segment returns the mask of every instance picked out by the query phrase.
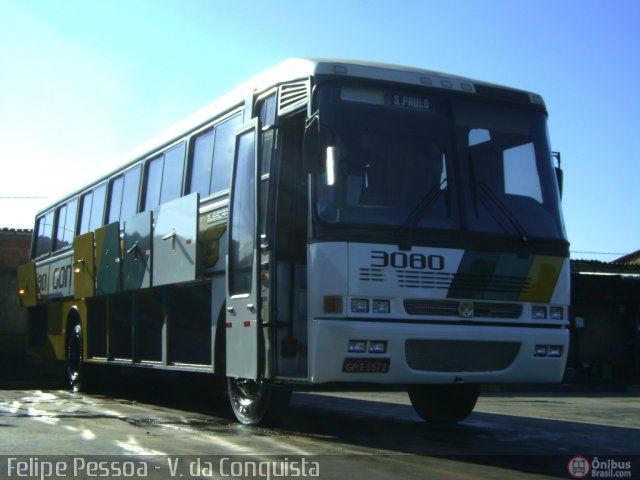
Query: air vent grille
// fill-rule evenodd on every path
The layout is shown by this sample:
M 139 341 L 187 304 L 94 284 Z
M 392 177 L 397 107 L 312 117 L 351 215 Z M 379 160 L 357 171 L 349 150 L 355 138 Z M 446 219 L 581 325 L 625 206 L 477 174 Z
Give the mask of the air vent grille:
M 280 86 L 278 110 L 278 115 L 286 114 L 298 109 L 306 105 L 309 99 L 310 91 L 310 83 L 307 79 L 307 81 L 292 83 Z

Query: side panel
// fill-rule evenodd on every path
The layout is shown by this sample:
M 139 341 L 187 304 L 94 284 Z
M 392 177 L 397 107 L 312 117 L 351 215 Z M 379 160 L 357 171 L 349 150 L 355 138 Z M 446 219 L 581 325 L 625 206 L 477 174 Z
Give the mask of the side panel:
M 74 284 L 75 294 L 75 298 L 89 298 L 95 296 L 95 269 L 94 246 L 94 232 L 87 233 L 74 238 L 73 247 L 74 254 L 73 259 Z
M 121 285 L 121 263 L 120 240 L 120 233 L 119 222 L 115 222 L 95 230 L 96 249 L 97 281 L 96 290 L 98 295 L 103 295 L 116 293 L 120 291 Z
M 136 215 L 125 222 L 124 235 L 123 281 L 123 290 L 131 290 L 151 287 L 152 245 L 152 211 L 146 211 Z
M 199 194 L 194 193 L 161 205 L 158 211 L 153 237 L 153 277 L 152 282 L 154 286 L 164 285 L 194 281 L 197 274 L 197 265 L 196 261 Z

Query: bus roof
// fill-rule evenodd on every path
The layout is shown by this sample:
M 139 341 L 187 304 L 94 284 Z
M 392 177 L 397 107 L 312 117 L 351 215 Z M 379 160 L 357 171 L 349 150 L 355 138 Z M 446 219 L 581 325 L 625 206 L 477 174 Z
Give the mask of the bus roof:
M 311 77 L 347 77 L 392 82 L 471 93 L 475 93 L 480 89 L 496 89 L 522 96 L 528 96 L 532 103 L 544 106 L 543 98 L 534 93 L 454 75 L 419 68 L 371 62 L 334 59 L 322 59 L 290 58 L 241 84 L 229 92 L 117 158 L 114 162 L 116 169 L 77 190 L 38 212 L 38 216 L 60 203 L 65 199 L 70 198 L 106 180 L 169 145 L 190 132 L 202 127 L 216 117 L 239 107 L 252 95 L 264 92 L 283 83 Z

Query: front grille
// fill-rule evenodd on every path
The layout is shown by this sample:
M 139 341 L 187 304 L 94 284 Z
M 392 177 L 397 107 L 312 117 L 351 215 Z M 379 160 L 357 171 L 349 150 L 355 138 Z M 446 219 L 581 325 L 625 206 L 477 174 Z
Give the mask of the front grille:
M 404 299 L 404 306 L 406 313 L 410 315 L 424 315 L 454 317 L 460 317 L 459 308 L 460 302 L 451 300 L 433 300 L 411 299 Z M 474 308 L 474 318 L 483 318 L 517 319 L 521 317 L 523 308 L 521 304 L 514 303 L 494 302 L 473 302 Z
M 451 292 L 479 292 L 499 294 L 511 294 L 520 295 L 528 292 L 530 285 L 530 278 L 523 276 L 491 275 L 487 275 L 463 273 L 457 273 L 451 284 Z M 456 297 L 465 297 L 470 295 L 461 295 L 455 294 Z
M 416 270 L 398 269 L 396 271 L 398 286 L 401 288 L 413 288 L 436 289 L 448 289 L 452 282 L 454 275 L 449 273 L 428 272 L 418 271 Z
M 360 281 L 367 282 L 383 282 L 387 279 L 383 269 L 379 268 L 360 268 Z
M 405 355 L 407 363 L 411 369 L 422 371 L 443 372 L 483 372 L 504 370 L 512 364 L 518 354 L 521 344 L 516 342 L 478 341 L 434 340 L 407 340 L 405 344 Z

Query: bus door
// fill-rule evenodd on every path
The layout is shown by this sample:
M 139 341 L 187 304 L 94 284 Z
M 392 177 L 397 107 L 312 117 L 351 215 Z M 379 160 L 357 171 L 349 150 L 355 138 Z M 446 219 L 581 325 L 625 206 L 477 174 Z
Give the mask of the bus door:
M 234 164 L 231 183 L 227 267 L 226 329 L 226 372 L 228 377 L 258 380 L 261 375 L 262 357 L 260 350 L 261 327 L 258 275 L 260 258 L 258 247 L 258 154 L 257 142 L 258 120 L 254 119 L 236 129 Z

